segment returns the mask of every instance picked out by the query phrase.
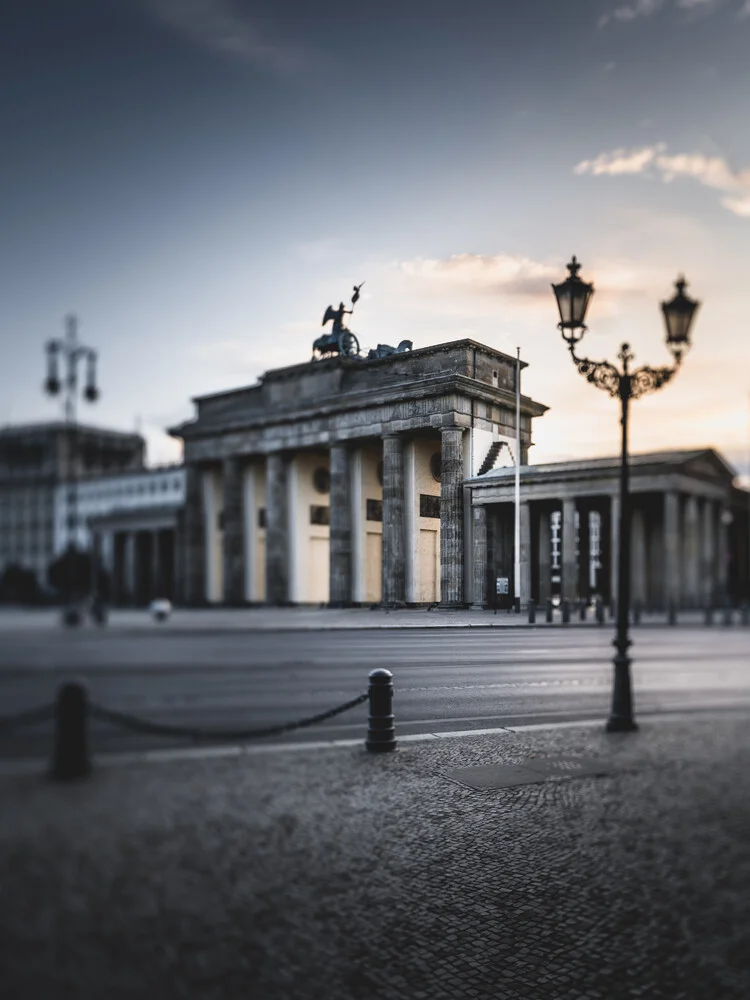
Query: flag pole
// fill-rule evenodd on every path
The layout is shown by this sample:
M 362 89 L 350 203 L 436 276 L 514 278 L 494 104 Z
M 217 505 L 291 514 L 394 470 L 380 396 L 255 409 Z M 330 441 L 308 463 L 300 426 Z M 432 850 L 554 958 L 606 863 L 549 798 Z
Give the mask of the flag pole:
M 514 523 L 514 600 L 515 612 L 519 614 L 521 607 L 521 570 L 520 547 L 520 467 L 521 459 L 520 382 L 521 369 L 520 356 L 520 347 L 517 347 L 516 378 L 516 417 L 515 480 L 514 503 L 515 510 Z

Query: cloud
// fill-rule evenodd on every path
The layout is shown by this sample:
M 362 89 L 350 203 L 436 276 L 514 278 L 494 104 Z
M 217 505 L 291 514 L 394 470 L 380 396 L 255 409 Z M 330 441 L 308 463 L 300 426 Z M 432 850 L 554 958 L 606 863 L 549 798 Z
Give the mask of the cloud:
M 613 20 L 621 22 L 629 22 L 641 17 L 649 17 L 661 8 L 663 0 L 633 0 L 633 3 L 625 4 L 615 8 L 610 12 L 601 16 L 599 20 L 599 27 L 603 27 L 608 23 Z
M 263 35 L 258 26 L 246 13 L 240 10 L 235 0 L 142 0 L 151 15 L 187 40 L 220 55 L 249 64 L 259 69 L 283 75 L 296 72 L 305 66 L 308 56 L 302 49 L 287 45 L 273 43 Z
M 596 158 L 582 161 L 574 167 L 574 172 L 580 175 L 607 176 L 643 174 L 649 176 L 659 176 L 666 184 L 680 178 L 689 178 L 708 188 L 722 192 L 725 196 L 719 201 L 723 207 L 740 217 L 750 217 L 750 168 L 738 170 L 731 167 L 723 157 L 694 153 L 667 154 L 665 143 L 634 150 L 618 149 L 600 154 Z
M 508 254 L 488 255 L 462 253 L 443 259 L 433 259 L 419 258 L 399 263 L 401 271 L 409 277 L 437 281 L 444 286 L 468 289 L 476 292 L 497 293 L 524 296 L 535 296 L 541 293 L 548 295 L 550 282 L 559 276 L 559 268 L 521 256 Z
M 632 0 L 632 2 L 623 4 L 602 15 L 598 22 L 600 29 L 612 21 L 623 23 L 631 22 L 641 18 L 647 18 L 657 13 L 664 5 L 664 0 Z M 702 10 L 709 11 L 718 5 L 723 0 L 675 0 L 676 8 L 687 11 L 697 12 Z M 749 7 L 750 0 L 746 0 Z
M 509 253 L 490 255 L 464 253 L 441 259 L 418 258 L 397 263 L 396 270 L 403 282 L 401 294 L 409 303 L 409 309 L 421 315 L 431 313 L 442 318 L 450 316 L 473 320 L 501 315 L 514 322 L 524 319 L 534 323 L 541 317 L 548 318 L 553 302 L 551 283 L 561 281 L 566 274 L 563 260 L 543 261 Z M 596 263 L 597 313 L 602 320 L 619 316 L 625 300 L 652 294 L 653 273 L 628 261 L 599 259 Z
M 742 6 L 738 12 L 738 18 L 742 19 L 750 16 L 750 0 L 745 0 Z
M 660 150 L 667 149 L 664 144 L 630 151 L 623 149 L 617 149 L 600 155 L 594 159 L 582 161 L 575 166 L 574 173 L 579 174 L 591 173 L 596 176 L 603 175 L 638 174 L 644 172 L 645 168 L 652 164 Z

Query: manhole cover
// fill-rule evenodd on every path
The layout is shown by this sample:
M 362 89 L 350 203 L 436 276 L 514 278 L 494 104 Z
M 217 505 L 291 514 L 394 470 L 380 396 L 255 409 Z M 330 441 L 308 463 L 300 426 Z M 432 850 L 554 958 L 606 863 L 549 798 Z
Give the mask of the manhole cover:
M 442 773 L 449 779 L 470 788 L 477 790 L 497 789 L 542 782 L 558 777 L 592 776 L 610 773 L 612 768 L 609 763 L 595 759 L 560 756 L 555 757 L 526 759 L 522 765 L 491 764 L 449 769 Z

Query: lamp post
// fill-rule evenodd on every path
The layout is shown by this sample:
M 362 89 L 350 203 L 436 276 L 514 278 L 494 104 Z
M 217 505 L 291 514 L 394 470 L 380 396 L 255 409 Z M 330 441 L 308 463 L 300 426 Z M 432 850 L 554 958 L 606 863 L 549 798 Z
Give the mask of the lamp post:
M 676 283 L 676 293 L 670 301 L 661 304 L 666 326 L 666 342 L 675 362 L 671 367 L 654 368 L 646 366 L 630 370 L 634 356 L 626 342 L 622 344 L 618 357 L 621 368 L 606 361 L 593 361 L 577 356 L 576 349 L 586 331 L 585 316 L 594 291 L 593 284 L 586 283 L 578 275 L 581 266 L 574 255 L 568 266 L 569 275 L 566 280 L 552 287 L 556 298 L 560 316 L 559 328 L 578 370 L 590 383 L 621 400 L 621 415 L 620 514 L 617 609 L 612 706 L 606 731 L 631 731 L 637 728 L 633 713 L 629 650 L 630 562 L 630 522 L 628 444 L 628 422 L 630 401 L 661 388 L 677 371 L 690 345 L 690 329 L 699 304 L 685 294 L 686 281 L 680 277 Z
M 67 549 L 70 554 L 69 568 L 70 573 L 69 582 L 70 602 L 64 613 L 63 619 L 66 625 L 79 625 L 81 620 L 79 585 L 76 567 L 78 531 L 78 483 L 76 461 L 76 431 L 78 388 L 78 368 L 81 361 L 86 361 L 86 382 L 83 392 L 85 400 L 92 403 L 98 399 L 99 391 L 96 385 L 96 352 L 78 341 L 78 319 L 70 314 L 65 320 L 65 337 L 48 341 L 45 347 L 47 354 L 47 376 L 44 386 L 46 392 L 51 396 L 63 395 L 67 445 L 66 532 Z M 64 377 L 60 376 L 60 362 L 62 362 Z

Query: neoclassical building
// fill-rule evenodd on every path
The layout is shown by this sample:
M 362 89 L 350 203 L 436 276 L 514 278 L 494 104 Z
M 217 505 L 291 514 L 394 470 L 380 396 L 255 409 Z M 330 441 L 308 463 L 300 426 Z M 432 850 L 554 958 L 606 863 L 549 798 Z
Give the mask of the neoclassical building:
M 457 607 L 474 600 L 472 562 L 473 528 L 469 481 L 492 466 L 504 444 L 515 449 L 516 359 L 470 340 L 461 341 L 371 360 L 338 357 L 267 372 L 256 385 L 196 399 L 197 418 L 170 431 L 185 442 L 186 496 L 180 550 L 183 599 L 187 604 L 244 602 L 360 604 L 435 603 Z M 524 396 L 521 400 L 521 462 L 528 462 L 532 419 L 545 413 L 544 406 Z
M 371 360 L 341 356 L 266 372 L 256 385 L 196 398 L 196 417 L 169 432 L 184 441 L 185 505 L 179 517 L 177 560 L 178 598 L 187 604 L 440 604 L 445 607 L 503 605 L 513 596 L 513 469 L 500 467 L 503 455 L 516 460 L 516 359 L 468 339 Z M 656 607 L 674 599 L 685 605 L 748 595 L 748 494 L 735 488 L 733 470 L 712 449 L 633 457 L 633 582 L 635 599 Z M 544 415 L 545 406 L 521 396 L 521 602 L 556 596 L 571 599 L 614 596 L 619 459 L 529 465 L 533 418 Z

